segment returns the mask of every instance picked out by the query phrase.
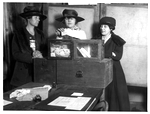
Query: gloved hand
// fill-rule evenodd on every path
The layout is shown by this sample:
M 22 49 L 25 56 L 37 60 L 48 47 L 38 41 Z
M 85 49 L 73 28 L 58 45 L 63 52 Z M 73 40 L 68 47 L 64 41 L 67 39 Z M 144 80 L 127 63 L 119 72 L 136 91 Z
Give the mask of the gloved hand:
M 40 51 L 36 50 L 33 52 L 33 58 L 43 58 L 42 53 Z

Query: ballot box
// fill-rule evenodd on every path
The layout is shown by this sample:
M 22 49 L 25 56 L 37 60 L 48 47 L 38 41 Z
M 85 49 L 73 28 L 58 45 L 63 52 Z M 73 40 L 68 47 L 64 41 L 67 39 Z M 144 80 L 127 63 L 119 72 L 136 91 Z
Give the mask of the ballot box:
M 34 65 L 34 78 L 35 82 L 44 82 L 49 83 L 53 85 L 63 84 L 70 85 L 76 85 L 84 87 L 103 88 L 104 88 L 112 81 L 113 77 L 113 70 L 112 72 L 113 63 L 111 59 L 108 59 L 104 58 L 104 52 L 103 41 L 101 40 L 86 40 L 70 39 L 64 40 L 49 40 L 48 43 L 48 55 L 47 59 L 36 59 Z
M 53 58 L 57 59 L 57 72 L 56 71 L 57 77 L 57 84 L 77 85 L 81 87 L 86 87 L 101 88 L 105 88 L 112 80 L 112 64 L 113 64 L 111 59 L 108 59 L 104 58 L 104 52 L 103 41 L 101 40 L 56 40 L 50 42 L 50 51 L 54 44 L 60 45 L 59 44 L 63 47 L 65 45 L 69 51 L 67 51 L 68 53 L 63 52 L 65 53 L 60 52 L 60 56 L 57 58 L 57 56 L 51 58 L 55 59 Z M 49 54 L 50 58 L 54 54 Z M 67 57 L 65 55 L 71 55 Z M 61 47 L 62 50 L 61 51 L 64 49 L 62 48 Z

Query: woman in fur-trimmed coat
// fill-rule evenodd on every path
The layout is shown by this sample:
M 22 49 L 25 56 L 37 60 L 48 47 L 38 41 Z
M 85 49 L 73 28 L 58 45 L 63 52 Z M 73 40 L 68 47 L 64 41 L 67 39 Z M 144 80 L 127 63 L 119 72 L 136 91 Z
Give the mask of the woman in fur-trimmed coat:
M 107 103 L 108 101 L 109 107 L 108 111 L 128 111 L 130 110 L 130 106 L 128 92 L 125 76 L 120 62 L 121 59 L 123 54 L 123 47 L 126 42 L 119 36 L 113 33 L 112 31 L 115 29 L 116 21 L 114 18 L 110 17 L 102 17 L 104 18 L 100 19 L 100 31 L 102 39 L 103 41 L 104 39 L 104 46 L 105 58 L 111 58 L 113 61 L 113 80 L 108 86 L 105 90 L 106 98 Z

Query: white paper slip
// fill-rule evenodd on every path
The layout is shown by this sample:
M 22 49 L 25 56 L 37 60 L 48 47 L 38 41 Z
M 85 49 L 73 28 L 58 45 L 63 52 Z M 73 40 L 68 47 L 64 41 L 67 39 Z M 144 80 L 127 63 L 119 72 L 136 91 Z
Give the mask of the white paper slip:
M 74 102 L 76 98 L 74 97 L 66 97 L 60 96 L 54 100 L 47 105 L 60 106 L 66 107 L 67 106 L 72 102 Z
M 75 92 L 72 94 L 70 95 L 72 96 L 83 96 L 83 93 L 79 93 Z
M 3 99 L 3 106 L 13 103 L 14 102 L 8 101 Z
M 91 98 L 92 97 L 77 97 L 76 99 L 68 104 L 68 107 L 67 105 L 65 109 L 79 110 L 80 110 L 88 103 Z

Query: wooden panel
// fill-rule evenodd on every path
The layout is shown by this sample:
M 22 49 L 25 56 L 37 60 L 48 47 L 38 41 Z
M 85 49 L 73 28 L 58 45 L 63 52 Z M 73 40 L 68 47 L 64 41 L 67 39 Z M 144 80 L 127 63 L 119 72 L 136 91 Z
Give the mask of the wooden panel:
M 40 59 L 39 60 L 38 58 L 34 60 L 34 82 L 43 83 L 51 84 L 51 85 L 55 82 L 56 84 L 56 61 L 54 60 Z
M 74 60 L 58 60 L 57 65 L 57 83 L 60 84 L 76 85 L 81 86 L 88 87 L 101 88 L 105 88 L 112 80 L 112 61 L 109 59 L 105 59 L 100 62 L 98 61 L 94 62 L 94 61 Z

